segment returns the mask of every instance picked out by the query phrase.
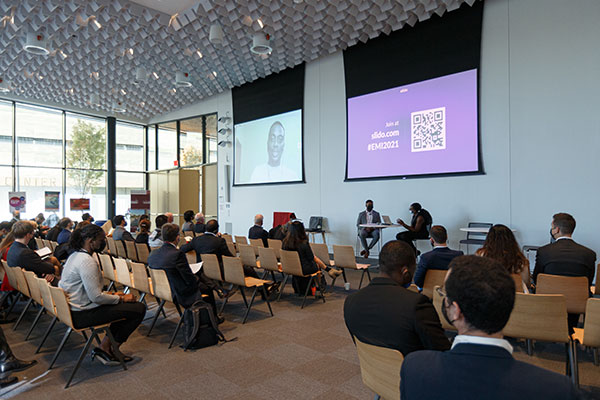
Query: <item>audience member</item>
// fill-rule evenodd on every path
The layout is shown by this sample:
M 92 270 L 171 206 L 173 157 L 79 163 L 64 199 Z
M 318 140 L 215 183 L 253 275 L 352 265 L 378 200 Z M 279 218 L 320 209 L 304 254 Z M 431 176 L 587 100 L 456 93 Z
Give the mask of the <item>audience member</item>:
M 15 357 L 9 345 L 1 327 L 0 328 L 0 373 L 1 371 L 0 380 L 0 389 L 11 385 L 17 382 L 18 378 L 14 376 L 9 376 L 13 373 L 23 371 L 35 365 L 37 362 L 36 360 L 28 361 L 21 360 Z
M 299 221 L 295 221 L 288 225 L 286 236 L 282 243 L 282 249 L 285 250 L 298 252 L 303 274 L 306 275 L 314 274 L 320 270 L 324 270 L 328 272 L 329 276 L 333 279 L 342 274 L 342 271 L 332 268 L 314 255 L 310 246 L 308 240 L 303 223 Z M 299 293 L 303 295 L 306 291 L 310 278 L 298 277 L 294 276 L 293 281 L 294 289 Z
M 70 241 L 65 243 L 61 244 L 55 248 L 53 254 L 61 263 L 67 260 L 67 259 L 74 251 L 70 245 Z M 88 220 L 83 220 L 76 225 L 75 230 L 81 229 L 88 225 L 92 223 Z
M 82 216 L 82 221 L 90 221 L 88 222 L 92 223 L 94 222 L 94 218 L 88 213 L 84 213 Z
M 367 224 L 377 224 L 381 223 L 380 214 L 373 209 L 373 200 L 367 200 L 365 204 L 366 206 L 366 210 L 359 213 L 356 224 L 359 231 L 358 233 L 363 249 L 360 254 L 366 258 L 368 258 L 371 250 L 379 240 L 380 236 L 380 229 L 369 227 L 360 227 L 360 225 Z M 372 238 L 371 243 L 367 244 L 367 238 Z
M 7 260 L 8 251 L 15 240 L 14 235 L 11 230 L 4 238 L 0 244 L 0 258 L 5 261 Z M 5 292 L 11 292 L 17 290 L 11 286 L 7 277 L 6 273 L 5 271 L 2 281 L 2 283 L 0 287 L 0 291 Z
M 194 223 L 192 222 L 195 214 L 193 210 L 188 210 L 186 211 L 185 211 L 183 216 L 184 220 L 184 223 L 181 228 L 182 232 L 192 232 L 194 227 Z
M 174 219 L 173 213 L 169 212 L 168 212 L 164 214 L 167 218 L 167 223 L 173 223 Z
M 4 221 L 0 223 L 0 240 L 4 239 L 4 238 L 11 230 L 11 226 L 10 222 L 6 221 Z
M 285 224 L 281 224 L 274 227 L 270 229 L 268 233 L 268 239 L 283 240 L 285 237 L 287 232 L 287 228 L 292 222 L 296 220 L 296 216 L 295 213 L 291 213 L 290 218 Z
M 431 244 L 434 249 L 421 255 L 414 277 L 414 282 L 418 287 L 423 288 L 425 277 L 428 270 L 432 269 L 441 270 L 447 270 L 450 262 L 456 257 L 465 254 L 461 251 L 451 250 L 447 245 L 448 236 L 445 227 L 438 225 L 430 227 L 429 235 Z
M 410 284 L 415 268 L 415 256 L 410 246 L 401 241 L 390 241 L 384 245 L 379 257 L 380 276 L 372 279 L 369 285 L 346 298 L 344 306 L 344 316 L 346 325 L 351 335 L 364 343 L 398 350 L 405 356 L 414 351 L 426 349 L 445 351 L 450 348 L 450 343 L 444 334 L 437 314 L 430 300 L 425 296 L 407 289 Z
M 66 218 L 62 221 L 62 225 L 61 223 L 58 224 L 62 227 L 60 232 L 57 237 L 56 241 L 59 245 L 68 242 L 73 228 L 73 222 L 70 218 Z
M 52 227 L 47 233 L 46 235 L 46 239 L 50 241 L 57 242 L 58 235 L 59 235 L 64 228 L 66 228 L 71 220 L 69 218 L 65 217 L 59 220 L 57 224 Z
M 148 243 L 150 247 L 158 247 L 162 246 L 163 242 L 161 238 L 162 232 L 162 226 L 169 221 L 166 215 L 160 214 L 155 219 L 155 229 L 153 233 L 149 235 Z
M 72 319 L 74 327 L 78 329 L 101 324 L 110 323 L 110 330 L 115 342 L 111 342 L 109 336 L 105 336 L 100 345 L 92 351 L 92 358 L 97 357 L 104 365 L 120 365 L 116 355 L 121 355 L 126 362 L 133 359 L 121 353 L 120 347 L 142 322 L 147 308 L 143 303 L 137 302 L 135 296 L 130 294 L 102 292 L 103 280 L 98 264 L 92 255 L 95 252 L 100 252 L 106 247 L 106 236 L 101 227 L 93 224 L 74 231 L 71 236 L 70 245 L 75 252 L 69 257 L 64 267 L 63 275 L 59 285 L 67 293 L 72 312 Z
M 127 221 L 123 215 L 117 215 L 112 219 L 114 230 L 111 237 L 115 240 L 134 241 L 134 239 L 130 232 L 124 229 L 127 225 Z
M 452 261 L 446 279 L 442 310 L 443 316 L 459 331 L 449 352 L 421 351 L 410 354 L 404 359 L 401 371 L 401 396 L 402 400 L 423 399 L 480 399 L 499 400 L 520 398 L 533 400 L 574 399 L 578 397 L 575 389 L 567 377 L 527 363 L 515 360 L 512 356 L 513 347 L 502 337 L 502 330 L 508 321 L 515 302 L 515 285 L 511 277 L 500 263 L 487 257 L 461 256 Z
M 529 262 L 520 249 L 512 230 L 502 224 L 498 224 L 490 228 L 483 246 L 475 252 L 476 255 L 483 256 L 496 260 L 506 269 L 509 274 L 516 274 L 520 275 L 524 284 L 529 290 L 530 284 L 530 277 Z
M 418 203 L 414 203 L 410 205 L 409 210 L 412 215 L 411 224 L 409 225 L 405 223 L 401 218 L 397 219 L 397 223 L 403 226 L 408 231 L 401 232 L 396 235 L 396 239 L 404 241 L 412 247 L 415 254 L 417 254 L 417 250 L 413 243 L 413 240 L 420 239 L 427 239 L 429 235 L 428 231 L 432 223 L 432 215 Z
M 151 252 L 148 259 L 148 264 L 149 268 L 165 270 L 171 290 L 174 294 L 176 302 L 183 307 L 187 308 L 202 298 L 202 294 L 208 295 L 205 299 L 212 307 L 216 317 L 222 322 L 222 318 L 218 317 L 213 291 L 217 286 L 201 272 L 196 275 L 193 274 L 186 257 L 185 253 L 177 249 L 179 237 L 179 227 L 175 224 L 165 223 L 162 228 L 162 236 L 164 244 L 159 248 Z
M 140 230 L 137 234 L 135 240 L 136 243 L 141 243 L 148 244 L 150 228 L 151 228 L 151 224 L 150 220 L 144 219 L 139 222 L 139 226 Z
M 205 221 L 203 213 L 197 213 L 195 216 L 195 221 L 193 229 L 195 233 L 204 233 L 206 228 L 205 227 Z
M 10 222 L 13 224 L 19 221 L 20 221 L 20 211 L 18 210 L 14 210 L 12 213 L 13 217 Z
M 254 219 L 254 225 L 249 230 L 248 235 L 249 239 L 261 239 L 263 243 L 264 247 L 268 247 L 268 238 L 269 234 L 263 227 L 263 222 L 264 218 L 262 214 L 257 214 Z
M 19 267 L 34 272 L 39 278 L 44 278 L 53 285 L 57 285 L 61 270 L 60 262 L 54 257 L 50 257 L 46 260 L 42 260 L 38 254 L 27 246 L 29 242 L 34 236 L 34 228 L 30 221 L 19 221 L 13 225 L 12 232 L 15 239 L 14 243 L 11 245 L 7 255 L 7 262 L 10 267 Z

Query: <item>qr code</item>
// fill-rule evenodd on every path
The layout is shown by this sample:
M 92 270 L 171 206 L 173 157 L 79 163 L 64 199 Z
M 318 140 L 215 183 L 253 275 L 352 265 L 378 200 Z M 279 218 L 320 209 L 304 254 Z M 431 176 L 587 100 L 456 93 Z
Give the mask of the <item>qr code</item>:
M 424 110 L 411 113 L 411 152 L 417 152 L 446 149 L 446 113 L 445 107 Z

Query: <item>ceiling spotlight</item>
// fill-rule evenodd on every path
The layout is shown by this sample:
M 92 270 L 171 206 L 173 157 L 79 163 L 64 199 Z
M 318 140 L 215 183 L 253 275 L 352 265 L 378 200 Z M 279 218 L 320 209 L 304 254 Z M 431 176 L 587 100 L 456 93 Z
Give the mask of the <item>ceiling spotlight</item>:
M 139 104 L 140 107 L 144 107 L 146 103 L 143 101 L 142 100 Z
M 112 103 L 112 111 L 118 113 L 125 113 L 126 111 L 126 109 L 123 103 L 119 101 L 116 101 Z
M 215 79 L 217 76 L 217 72 L 216 71 L 212 71 L 212 74 Z
M 258 55 L 269 54 L 272 52 L 272 48 L 269 43 L 270 35 L 261 32 L 254 35 L 252 45 L 250 51 Z
M 155 80 L 158 80 L 159 78 L 158 74 L 156 72 L 152 72 L 152 75 Z
M 214 24 L 210 26 L 209 36 L 209 40 L 212 44 L 219 45 L 223 43 L 224 34 L 221 26 L 217 24 Z
M 63 60 L 67 58 L 68 57 L 67 54 L 65 54 L 62 50 L 58 50 L 58 54 L 60 55 Z
M 196 53 L 197 54 L 199 58 L 203 58 L 203 56 L 201 52 L 199 51 L 201 50 L 197 50 Z
M 265 26 L 264 25 L 261 19 L 259 19 L 261 18 L 257 19 L 257 22 L 261 29 Z
M 94 16 L 91 17 L 91 22 L 93 26 L 94 26 L 96 30 L 98 30 L 102 28 L 102 25 L 98 22 Z
M 129 48 L 127 51 L 127 53 L 129 53 L 132 57 L 134 53 L 134 52 L 133 48 Z
M 218 146 L 222 147 L 226 147 L 231 145 L 233 143 L 229 140 L 223 140 L 219 142 L 218 141 Z
M 227 116 L 223 116 L 225 117 L 220 117 L 218 120 L 219 123 L 228 124 L 231 122 L 231 117 Z
M 145 68 L 143 67 L 137 67 L 134 82 L 133 80 L 134 85 L 138 85 L 147 81 L 147 72 Z
M 38 80 L 43 80 L 44 78 L 44 76 L 40 74 L 37 75 Z
M 100 105 L 100 100 L 98 94 L 93 93 L 93 94 L 90 95 L 89 104 L 89 105 L 99 107 Z
M 123 89 L 120 90 L 120 91 L 122 95 L 126 95 L 128 93 Z
M 177 71 L 176 74 L 176 78 L 175 83 L 176 87 L 182 88 L 185 87 L 192 87 L 192 82 L 191 82 L 189 74 L 186 72 Z
M 26 37 L 26 42 L 23 48 L 27 52 L 37 55 L 48 55 L 49 53 L 47 42 L 46 38 L 43 35 L 34 33 L 28 33 Z
M 229 128 L 222 128 L 218 130 L 218 133 L 222 135 L 229 136 L 232 132 L 233 131 Z
M 10 82 L 5 80 L 3 79 L 5 78 L 0 77 L 0 93 L 6 93 L 10 92 Z
M 99 79 L 99 73 L 98 71 L 94 71 L 90 73 L 90 77 L 95 79 Z

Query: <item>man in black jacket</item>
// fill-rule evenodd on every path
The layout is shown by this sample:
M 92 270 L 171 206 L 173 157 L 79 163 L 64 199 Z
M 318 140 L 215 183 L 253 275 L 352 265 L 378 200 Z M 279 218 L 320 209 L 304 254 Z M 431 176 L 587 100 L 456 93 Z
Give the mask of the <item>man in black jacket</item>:
M 578 398 L 577 391 L 566 376 L 514 359 L 512 355 L 513 349 L 509 342 L 503 339 L 502 330 L 508 321 L 515 302 L 515 287 L 513 279 L 499 262 L 485 257 L 473 256 L 460 256 L 452 261 L 446 280 L 442 310 L 444 317 L 459 330 L 450 351 L 445 352 L 429 351 L 420 351 L 409 354 L 404 360 L 401 370 L 400 392 L 402 400 L 427 399 L 469 400 L 474 399 L 500 400 L 521 398 L 531 400 L 569 400 Z
M 179 237 L 179 228 L 177 225 L 168 223 L 163 225 L 161 234 L 164 244 L 159 248 L 151 252 L 148 258 L 148 264 L 149 268 L 165 270 L 173 294 L 178 304 L 185 308 L 189 307 L 196 301 L 201 299 L 203 294 L 209 296 L 202 299 L 206 301 L 211 305 L 216 316 L 217 314 L 215 301 L 213 293 L 215 286 L 201 271 L 196 275 L 193 274 L 184 252 L 177 249 L 177 245 Z
M 264 218 L 262 214 L 257 214 L 254 219 L 254 225 L 249 229 L 248 236 L 249 239 L 261 239 L 263 243 L 264 247 L 268 247 L 268 240 L 269 234 L 263 227 L 263 222 Z
M 421 288 L 423 287 L 426 274 L 429 269 L 443 270 L 447 270 L 450 263 L 455 257 L 465 254 L 461 251 L 451 250 L 447 245 L 447 239 L 448 237 L 446 229 L 440 225 L 435 226 L 431 227 L 429 234 L 433 250 L 432 250 L 421 255 L 414 277 L 414 283 Z
M 350 334 L 365 343 L 398 350 L 405 356 L 414 351 L 426 349 L 439 350 L 446 350 L 450 348 L 450 344 L 444 333 L 437 314 L 430 300 L 425 296 L 407 289 L 410 284 L 415 267 L 415 254 L 409 245 L 401 241 L 390 241 L 384 245 L 379 257 L 381 277 L 374 278 L 368 286 L 347 297 L 344 306 L 344 318 Z

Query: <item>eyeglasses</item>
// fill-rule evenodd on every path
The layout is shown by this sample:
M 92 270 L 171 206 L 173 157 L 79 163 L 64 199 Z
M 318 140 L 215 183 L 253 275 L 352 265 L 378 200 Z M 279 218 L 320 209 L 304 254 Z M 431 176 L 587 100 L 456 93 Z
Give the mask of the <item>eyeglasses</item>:
M 445 291 L 440 287 L 436 287 L 435 289 L 438 295 L 442 298 L 448 297 Z

